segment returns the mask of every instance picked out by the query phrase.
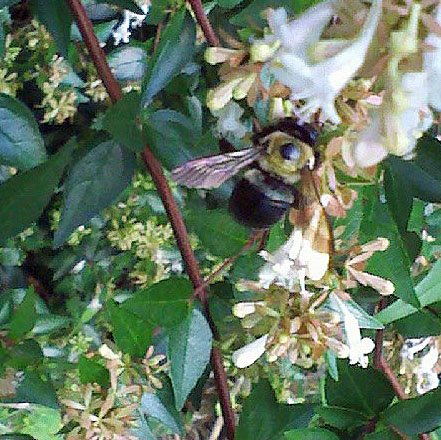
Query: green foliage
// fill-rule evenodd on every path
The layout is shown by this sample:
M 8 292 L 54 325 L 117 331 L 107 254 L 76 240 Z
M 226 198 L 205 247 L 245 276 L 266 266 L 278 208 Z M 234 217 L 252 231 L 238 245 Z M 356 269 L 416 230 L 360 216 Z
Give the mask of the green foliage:
M 122 146 L 112 141 L 99 144 L 78 161 L 71 169 L 65 184 L 65 201 L 59 226 L 54 237 L 54 247 L 60 247 L 77 226 L 87 223 L 93 217 L 116 200 L 120 194 L 128 185 L 133 175 L 135 167 L 135 159 L 133 154 Z
M 70 141 L 57 153 L 47 161 L 32 169 L 17 175 L 11 178 L 0 187 L 0 198 L 2 202 L 0 206 L 0 217 L 2 220 L 2 227 L 0 230 L 0 243 L 14 236 L 28 227 L 39 217 L 51 198 L 54 190 L 58 183 L 66 166 L 70 160 L 70 156 L 75 146 L 75 141 Z
M 307 429 L 298 429 L 289 431 L 284 434 L 286 440 L 337 440 L 340 438 L 330 431 L 320 428 L 309 428 Z
M 29 109 L 19 101 L 7 95 L 0 95 L 0 163 L 6 165 L 12 166 L 24 170 L 32 168 L 44 162 L 46 158 L 46 150 L 36 122 L 33 115 Z
M 178 410 L 182 409 L 187 397 L 204 371 L 207 364 L 209 362 L 212 342 L 212 334 L 209 325 L 199 310 L 194 309 L 190 315 L 180 323 L 168 331 L 169 340 L 168 345 L 168 355 L 171 364 L 170 371 L 170 375 L 175 398 L 175 405 Z
M 302 428 L 307 426 L 313 414 L 313 406 L 308 404 L 289 405 L 283 404 L 279 404 L 276 400 L 274 393 L 269 383 L 265 381 L 262 381 L 254 387 L 252 392 L 244 403 L 242 412 L 236 434 L 237 440 L 246 440 L 252 438 L 259 440 L 271 440 L 283 439 L 283 433 L 294 428 Z

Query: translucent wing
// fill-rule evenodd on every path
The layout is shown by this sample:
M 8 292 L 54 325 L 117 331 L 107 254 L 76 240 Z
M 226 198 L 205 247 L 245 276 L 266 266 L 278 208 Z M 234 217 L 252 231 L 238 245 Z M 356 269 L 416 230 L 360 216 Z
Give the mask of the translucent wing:
M 198 158 L 187 162 L 173 170 L 171 174 L 172 179 L 179 184 L 194 188 L 209 189 L 218 187 L 227 180 L 237 173 L 243 168 L 253 162 L 262 154 L 263 148 L 250 147 L 250 148 L 223 154 Z

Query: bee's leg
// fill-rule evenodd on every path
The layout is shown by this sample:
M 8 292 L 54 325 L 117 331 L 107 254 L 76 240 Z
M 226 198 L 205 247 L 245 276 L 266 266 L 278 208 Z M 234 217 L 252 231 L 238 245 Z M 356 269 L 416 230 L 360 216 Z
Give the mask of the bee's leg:
M 205 288 L 224 270 L 229 266 L 235 263 L 240 256 L 249 249 L 257 242 L 261 243 L 264 236 L 267 230 L 262 229 L 258 229 L 253 231 L 249 239 L 238 253 L 233 256 L 226 259 L 219 268 L 212 272 L 209 276 L 205 278 L 203 283 L 194 290 L 193 295 L 195 297 L 197 297 L 201 290 Z

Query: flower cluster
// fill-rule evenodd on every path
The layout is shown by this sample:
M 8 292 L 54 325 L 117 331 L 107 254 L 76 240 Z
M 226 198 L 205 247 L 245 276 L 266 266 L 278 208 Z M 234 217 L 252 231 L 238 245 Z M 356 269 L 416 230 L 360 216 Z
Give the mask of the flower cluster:
M 112 30 L 112 34 L 114 41 L 115 46 L 119 45 L 121 42 L 125 44 L 129 43 L 131 34 L 131 29 L 136 28 L 142 26 L 147 14 L 150 7 L 150 0 L 144 1 L 139 5 L 142 10 L 145 14 L 137 14 L 128 10 L 123 10 L 123 18 L 121 22 Z
M 268 103 L 267 120 L 294 115 L 302 121 L 322 121 L 326 126 L 341 125 L 346 149 L 340 154 L 347 167 L 355 171 L 374 166 L 390 154 L 406 158 L 412 157 L 417 141 L 433 122 L 432 112 L 441 110 L 439 91 L 430 91 L 430 84 L 437 84 L 441 76 L 441 8 L 435 0 L 421 3 L 408 1 L 403 4 L 373 0 L 369 6 L 358 0 L 346 1 L 326 0 L 307 10 L 300 16 L 290 19 L 283 8 L 267 10 L 268 25 L 262 38 L 252 38 L 248 45 L 231 40 L 232 49 L 211 48 L 206 51 L 206 59 L 210 64 L 222 63 L 219 72 L 221 83 L 207 94 L 207 106 L 220 120 L 217 125 L 234 127 L 237 137 L 244 137 L 245 131 L 238 123 L 242 109 L 232 105 L 232 100 L 240 101 L 246 98 L 247 106 L 255 108 L 258 101 Z

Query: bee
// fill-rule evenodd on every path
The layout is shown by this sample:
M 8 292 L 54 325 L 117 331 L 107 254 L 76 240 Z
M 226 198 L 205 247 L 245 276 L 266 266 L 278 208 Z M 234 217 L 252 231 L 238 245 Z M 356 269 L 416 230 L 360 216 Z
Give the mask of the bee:
M 229 209 L 235 219 L 240 223 L 255 229 L 266 229 L 278 222 L 289 209 L 293 208 L 290 213 L 290 220 L 294 227 L 301 231 L 303 239 L 308 241 L 312 249 L 316 249 L 319 253 L 327 255 L 332 251 L 332 234 L 327 216 L 319 200 L 319 193 L 313 173 L 319 162 L 319 154 L 316 146 L 318 133 L 310 124 L 299 124 L 292 118 L 287 118 L 254 134 L 252 138 L 252 145 L 248 148 L 216 155 L 193 159 L 179 166 L 172 171 L 172 179 L 179 184 L 192 188 L 207 189 L 216 188 L 245 168 L 243 177 L 235 185 L 229 200 Z

